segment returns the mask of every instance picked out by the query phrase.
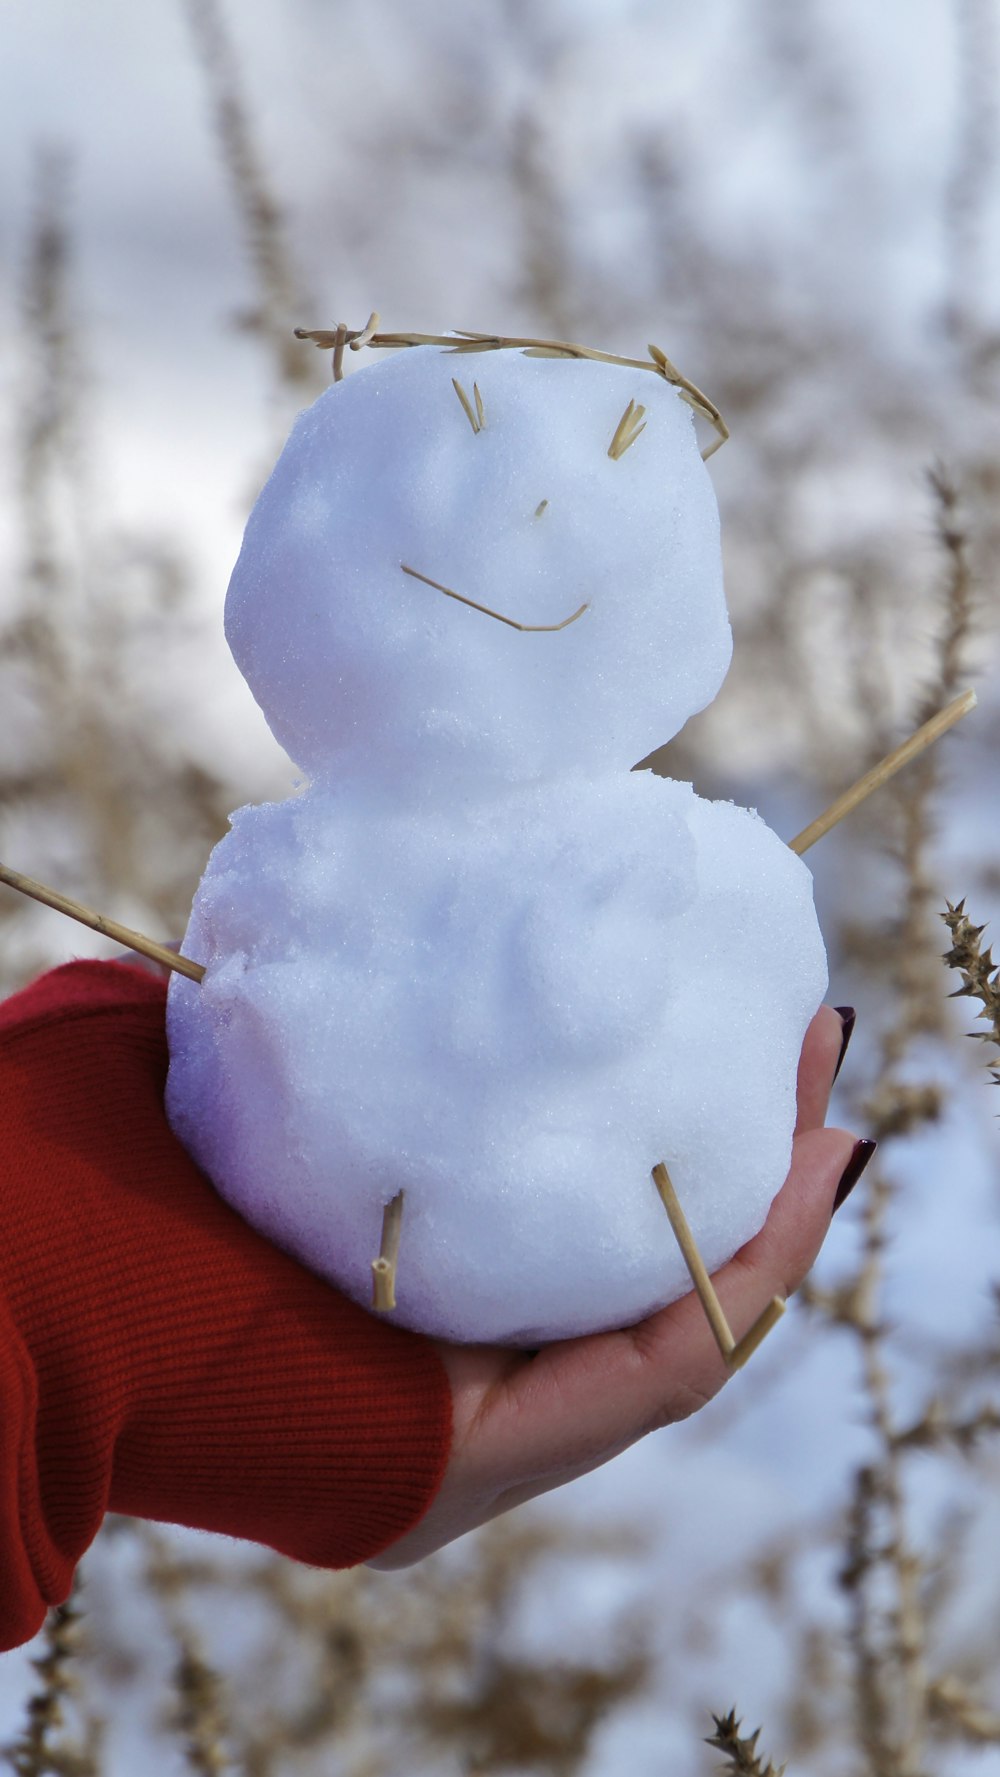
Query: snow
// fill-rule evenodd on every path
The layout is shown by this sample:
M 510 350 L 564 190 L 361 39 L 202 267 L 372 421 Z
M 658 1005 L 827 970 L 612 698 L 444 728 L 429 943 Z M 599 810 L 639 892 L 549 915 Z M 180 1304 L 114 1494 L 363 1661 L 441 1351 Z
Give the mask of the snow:
M 184 948 L 208 966 L 202 985 L 176 978 L 170 993 L 168 1113 L 176 1130 L 228 1200 L 262 1230 L 367 1305 L 384 1204 L 406 1190 L 397 1300 L 400 1322 L 449 1338 L 536 1342 L 633 1322 L 691 1287 L 649 1174 L 664 1159 L 710 1266 L 719 1265 L 760 1226 L 789 1164 L 796 1066 L 803 1033 L 827 983 L 808 870 L 751 811 L 695 798 L 691 786 L 625 773 L 564 780 L 511 792 L 464 818 L 446 809 L 373 813 L 363 790 L 324 792 L 237 812 L 202 881 Z
M 717 503 L 696 443 L 692 410 L 653 369 L 526 357 L 512 350 L 467 355 L 425 347 L 390 351 L 323 395 L 299 420 L 252 515 L 226 601 L 226 633 L 235 658 L 278 740 L 302 768 L 317 778 L 452 796 L 459 784 L 521 780 L 567 766 L 626 769 L 677 733 L 686 718 L 715 698 L 730 662 L 731 636 L 723 596 Z M 564 629 L 531 635 L 463 605 L 402 571 L 404 566 L 521 624 L 558 625 L 587 605 Z M 630 401 L 646 408 L 645 429 L 616 461 L 607 450 Z M 486 423 L 474 433 L 452 381 L 457 378 L 472 408 L 479 388 Z
M 692 787 L 630 769 L 719 689 L 730 655 L 715 504 L 687 405 L 651 371 L 501 352 L 465 358 L 425 346 L 394 355 L 329 391 L 301 419 L 251 518 L 227 603 L 227 636 L 274 733 L 315 779 L 297 799 L 240 810 L 211 858 L 195 902 L 184 951 L 207 967 L 201 985 L 175 978 L 170 991 L 168 1117 L 218 1188 L 255 1226 L 367 1305 L 386 1204 L 404 1191 L 396 1319 L 444 1338 L 528 1344 L 634 1323 L 691 1286 L 650 1173 L 665 1161 L 707 1263 L 717 1268 L 760 1227 L 789 1167 L 800 1043 L 828 980 L 807 869 L 752 811 L 696 798 Z M 526 634 L 403 574 L 414 563 L 489 607 L 516 608 L 524 622 L 554 623 L 586 604 L 567 628 Z M 643 400 L 646 427 L 618 458 L 608 452 L 628 403 Z M 452 383 L 462 369 L 468 413 Z

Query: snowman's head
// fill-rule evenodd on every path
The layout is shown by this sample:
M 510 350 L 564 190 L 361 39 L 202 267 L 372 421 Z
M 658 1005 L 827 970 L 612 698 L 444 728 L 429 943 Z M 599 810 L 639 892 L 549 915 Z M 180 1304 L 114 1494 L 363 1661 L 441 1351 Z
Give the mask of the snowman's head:
M 716 695 L 729 664 L 731 639 L 723 596 L 718 519 L 714 494 L 697 446 L 692 410 L 656 371 L 588 360 L 529 357 L 510 350 L 463 356 L 432 345 L 392 353 L 329 389 L 299 420 L 251 515 L 226 602 L 226 632 L 233 654 L 277 738 L 309 776 L 424 788 L 514 782 L 570 769 L 631 769 Z

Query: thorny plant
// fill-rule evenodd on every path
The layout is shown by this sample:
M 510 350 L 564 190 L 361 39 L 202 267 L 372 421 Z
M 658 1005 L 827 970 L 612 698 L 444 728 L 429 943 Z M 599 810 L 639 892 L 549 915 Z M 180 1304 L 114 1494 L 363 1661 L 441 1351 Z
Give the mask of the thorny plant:
M 67 1707 L 77 1714 L 72 1703 L 79 1685 L 75 1667 L 80 1638 L 81 1614 L 78 1604 L 79 1582 L 68 1600 L 49 1614 L 42 1636 L 42 1649 L 32 1663 L 39 1682 L 28 1699 L 24 1727 L 14 1742 L 0 1748 L 0 1759 L 19 1777 L 98 1777 L 100 1730 L 96 1721 L 85 1713 L 81 1722 L 72 1724 L 81 1732 L 67 1734 Z
M 244 1561 L 112 1519 L 92 1557 L 91 1651 L 76 1652 L 75 1604 L 50 1618 L 22 1734 L 5 1755 L 24 1774 L 97 1770 L 96 1729 L 60 1729 L 72 1667 L 110 1715 L 123 1686 L 147 1687 L 165 1642 L 172 1676 L 164 1716 L 191 1769 L 278 1777 L 289 1769 L 393 1777 L 400 1768 L 497 1770 L 502 1760 L 565 1777 L 593 1758 L 597 1728 L 647 1686 L 651 1672 L 645 1626 L 637 1622 L 591 1665 L 520 1656 L 510 1631 L 523 1584 L 582 1553 L 532 1519 L 493 1526 L 470 1544 L 462 1563 L 431 1563 L 388 1592 L 377 1575 L 322 1576 L 261 1555 Z M 732 796 L 732 767 L 746 734 L 769 735 L 772 759 L 797 755 L 819 784 L 850 781 L 858 732 L 872 758 L 908 727 L 891 688 L 912 683 L 913 557 L 899 528 L 819 552 L 807 542 L 801 504 L 837 457 L 820 368 L 823 356 L 849 374 L 876 468 L 888 474 L 904 438 L 935 435 L 934 409 L 830 314 L 801 326 L 772 299 L 779 281 L 703 229 L 667 129 L 634 134 L 628 175 L 643 242 L 623 292 L 621 272 L 574 259 L 568 208 L 549 146 L 549 78 L 557 68 L 540 9 L 523 9 L 524 59 L 540 76 L 509 122 L 507 181 L 516 235 L 512 294 L 529 330 L 558 337 L 633 337 L 647 313 L 698 316 L 680 355 L 712 366 L 712 385 L 744 444 L 746 473 L 729 494 L 729 544 L 742 589 L 737 657 L 725 696 L 659 758 L 659 768 Z M 216 771 L 179 760 L 130 697 L 134 660 L 155 650 L 185 609 L 186 565 L 157 538 L 119 538 L 103 528 L 84 480 L 86 385 L 71 305 L 66 163 L 43 161 L 21 303 L 28 372 L 22 390 L 20 517 L 25 550 L 21 602 L 1 634 L 4 708 L 28 708 L 28 744 L 0 766 L 5 845 L 31 835 L 30 867 L 110 909 L 121 894 L 169 932 L 181 929 L 199 869 L 231 803 Z M 794 1593 L 781 1599 L 802 1667 L 789 1686 L 783 1747 L 810 1777 L 843 1751 L 865 1777 L 910 1777 L 932 1766 L 938 1745 L 1000 1744 L 1000 1718 L 987 1690 L 997 1648 L 984 1644 L 981 1674 L 937 1669 L 929 1645 L 949 1551 L 918 1548 L 907 1510 L 907 1466 L 917 1451 L 963 1462 L 998 1425 L 991 1399 L 962 1406 L 966 1384 L 1000 1375 L 1000 1340 L 955 1360 L 956 1392 L 904 1418 L 894 1403 L 892 1334 L 885 1315 L 898 1139 L 933 1123 L 947 1106 L 941 1081 L 913 1073 L 922 1038 L 943 1030 L 930 832 L 942 767 L 931 757 L 893 791 L 898 910 L 891 922 L 852 927 L 847 947 L 890 1006 L 865 1114 L 883 1146 L 860 1196 L 862 1251 L 856 1271 L 811 1297 L 819 1327 L 843 1327 L 857 1344 L 865 1382 L 873 1454 L 855 1475 L 840 1558 L 850 1667 L 828 1623 L 799 1622 Z M 187 5 L 256 290 L 246 321 L 266 351 L 274 382 L 297 400 L 320 376 L 286 328 L 308 309 L 219 0 Z M 962 349 L 977 378 L 963 410 L 973 420 L 989 407 L 997 346 L 977 333 L 969 292 L 983 197 L 985 80 L 981 0 L 957 5 L 979 110 L 967 106 L 952 192 Z M 961 474 L 977 513 L 974 532 L 962 525 L 953 482 L 935 473 L 939 541 L 949 563 L 947 621 L 937 649 L 935 704 L 954 686 L 969 632 L 973 559 L 996 549 L 997 450 L 978 422 Z M 418 138 L 388 131 L 378 145 L 377 206 L 415 165 L 435 177 L 456 144 L 432 119 L 477 119 L 484 95 L 455 83 Z M 0 901 L 0 964 L 8 990 L 54 959 L 42 925 L 7 897 Z M 760 4 L 795 80 L 816 89 L 815 128 L 832 132 L 834 99 L 787 8 Z M 132 1645 L 116 1623 L 104 1562 L 131 1548 L 134 1593 L 159 1606 L 163 1629 Z M 771 1771 L 732 1714 L 716 1718 L 715 1746 L 733 1770 Z M 759 1601 L 792 1585 L 800 1548 L 790 1539 L 755 1563 Z M 122 611 L 142 612 L 130 651 L 121 649 Z M 953 946 L 975 974 L 971 932 L 957 927 Z M 816 610 L 826 613 L 829 647 L 816 644 Z M 812 391 L 812 420 L 798 392 Z
M 933 916 L 936 891 L 931 856 L 935 802 L 941 791 L 941 758 L 927 753 L 892 792 L 895 816 L 890 850 L 900 876 L 900 908 L 889 935 L 896 1007 L 879 1038 L 876 1080 L 864 1103 L 867 1125 L 880 1143 L 878 1161 L 869 1171 L 862 1202 L 860 1250 L 855 1268 L 830 1289 L 807 1284 L 803 1298 L 833 1325 L 850 1331 L 857 1343 L 873 1453 L 854 1474 L 840 1579 L 847 1605 L 854 1733 L 872 1777 L 924 1777 L 933 1741 L 941 1738 L 982 1742 L 999 1723 L 983 1700 L 971 1695 L 957 1675 L 935 1670 L 930 1631 L 934 1556 L 915 1541 L 908 1501 L 908 1460 L 914 1451 L 972 1451 L 986 1434 L 1000 1428 L 1000 1408 L 989 1402 L 968 1413 L 931 1395 L 919 1411 L 903 1416 L 897 1405 L 896 1353 L 885 1302 L 896 1184 L 891 1143 L 940 1118 L 945 1092 L 934 1078 L 914 1078 L 909 1057 L 921 1037 L 942 1032 L 943 998 Z M 944 622 L 937 642 L 938 676 L 925 701 L 928 709 L 957 684 L 971 637 L 972 601 L 966 538 L 957 517 L 956 489 L 940 469 L 930 478 L 938 509 L 938 534 L 948 565 Z M 978 955 L 978 931 L 951 909 L 956 944 L 946 961 L 971 971 L 961 992 L 986 992 L 991 1016 L 995 1001 L 992 960 Z
M 989 1030 L 967 1033 L 972 1037 L 1000 1049 L 1000 970 L 994 962 L 991 948 L 983 950 L 980 942 L 986 926 L 976 926 L 966 914 L 964 900 L 953 906 L 950 902 L 941 916 L 952 936 L 952 947 L 943 957 L 947 965 L 960 973 L 963 983 L 951 997 L 975 997 L 982 1003 L 978 1016 L 989 1021 Z M 1000 1067 L 995 1056 L 988 1061 L 994 1083 L 1000 1084 Z
M 777 1767 L 758 1753 L 757 1745 L 761 1732 L 759 1728 L 747 1737 L 740 1734 L 741 1724 L 734 1708 L 724 1716 L 714 1716 L 715 1733 L 707 1739 L 706 1743 L 723 1754 L 726 1761 L 724 1770 L 730 1773 L 740 1773 L 744 1777 L 783 1777 L 786 1766 Z
M 307 300 L 290 252 L 285 215 L 271 188 L 243 92 L 238 58 L 219 0 L 184 0 L 196 56 L 201 64 L 213 114 L 218 148 L 229 178 L 231 198 L 242 227 L 245 246 L 252 268 L 257 300 L 239 318 L 239 324 L 257 337 L 270 358 L 277 384 L 297 389 L 301 393 L 318 392 L 319 380 L 306 354 L 297 351 L 286 318 Z
M 0 616 L 0 709 L 23 711 L 20 744 L 0 757 L 0 837 L 7 857 L 25 848 L 22 831 L 44 835 L 31 841 L 34 857 L 70 891 L 83 888 L 110 908 L 132 903 L 155 928 L 177 933 L 183 926 L 207 849 L 226 830 L 227 789 L 211 766 L 189 756 L 151 722 L 137 695 L 136 683 L 152 684 L 149 664 L 192 630 L 184 561 L 160 538 L 124 534 L 103 520 L 102 505 L 84 466 L 93 449 L 82 394 L 86 381 L 71 289 L 73 256 L 69 217 L 70 166 L 64 156 L 45 154 L 38 161 L 35 204 L 21 292 L 20 474 L 18 488 L 22 567 L 19 601 Z M 39 972 L 47 960 L 32 923 L 16 918 L 5 895 L 0 905 L 0 964 L 8 990 Z
M 112 1532 L 141 1557 L 145 1586 L 157 1602 L 171 1650 L 173 1692 L 165 1722 L 184 1746 L 188 1766 L 203 1777 L 233 1769 L 249 1777 L 281 1777 L 292 1763 L 332 1755 L 345 1777 L 394 1772 L 403 1745 L 409 1766 L 427 1770 L 458 1753 L 466 1770 L 487 1772 L 514 1767 L 549 1777 L 569 1777 L 581 1766 L 602 1720 L 647 1683 L 646 1626 L 641 1620 L 613 1624 L 598 1659 L 531 1659 L 519 1654 L 508 1633 L 532 1569 L 544 1567 L 554 1582 L 579 1560 L 621 1560 L 638 1552 L 634 1537 L 555 1532 L 546 1526 L 502 1520 L 474 1542 L 464 1562 L 434 1560 L 424 1565 L 418 1585 L 393 1586 L 366 1570 L 331 1576 L 258 1555 L 234 1568 L 169 1539 L 152 1527 L 115 1520 Z M 192 1625 L 236 1600 L 243 1624 L 240 1655 L 234 1662 L 218 1639 L 211 1664 Z

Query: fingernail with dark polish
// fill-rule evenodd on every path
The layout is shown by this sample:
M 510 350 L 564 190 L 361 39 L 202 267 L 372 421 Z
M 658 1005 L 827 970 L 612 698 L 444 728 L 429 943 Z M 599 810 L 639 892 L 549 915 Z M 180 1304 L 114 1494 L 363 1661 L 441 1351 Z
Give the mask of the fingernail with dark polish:
M 833 1078 L 835 1082 L 841 1070 L 854 1029 L 856 1018 L 856 1011 L 854 1007 L 847 1006 L 834 1008 L 840 1016 L 842 1021 L 842 1039 L 840 1053 Z
M 833 1214 L 843 1205 L 860 1178 L 876 1150 L 877 1144 L 873 1139 L 864 1138 L 857 1141 L 838 1186 L 833 1205 Z

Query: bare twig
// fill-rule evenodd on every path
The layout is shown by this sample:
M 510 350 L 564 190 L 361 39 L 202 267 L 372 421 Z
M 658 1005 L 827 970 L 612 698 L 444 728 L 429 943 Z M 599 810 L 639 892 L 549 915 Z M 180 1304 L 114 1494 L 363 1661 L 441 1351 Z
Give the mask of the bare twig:
M 32 1662 L 41 1682 L 27 1703 L 27 1720 L 19 1739 L 1 1753 L 18 1777 L 44 1777 L 53 1772 L 66 1777 L 97 1777 L 97 1766 L 94 1755 L 96 1735 L 93 1725 L 89 1728 L 87 1745 L 63 1739 L 57 1746 L 54 1738 L 64 1726 L 64 1704 L 75 1688 L 73 1663 L 79 1649 L 81 1613 L 74 1593 L 67 1601 L 50 1612 L 44 1628 L 44 1651 Z
M 761 1729 L 756 1729 L 751 1735 L 744 1737 L 740 1734 L 741 1723 L 734 1708 L 723 1716 L 713 1715 L 715 1733 L 706 1739 L 706 1744 L 722 1753 L 727 1761 L 727 1769 L 744 1777 L 783 1777 L 785 1765 L 777 1767 L 756 1751 Z
M 255 138 L 251 112 L 244 95 L 238 55 L 219 0 L 185 0 L 196 51 L 207 81 L 219 144 L 229 176 L 233 200 L 243 226 L 245 241 L 257 283 L 257 304 L 247 323 L 267 342 L 282 382 L 295 386 L 312 380 L 308 369 L 289 342 L 286 318 L 303 299 L 301 287 L 292 266 L 282 209 L 270 187 Z M 338 328 L 330 340 L 336 350 Z
M 983 1705 L 959 1680 L 952 1676 L 946 1676 L 931 1683 L 928 1695 L 931 1720 L 958 1733 L 968 1743 L 981 1745 L 1000 1745 L 1000 1713 Z
M 217 1777 L 233 1763 L 224 1747 L 227 1730 L 223 1680 L 206 1659 L 182 1611 L 180 1599 L 190 1577 L 183 1559 L 176 1556 L 155 1525 L 140 1522 L 137 1527 L 146 1555 L 146 1577 L 157 1601 L 176 1654 L 173 1672 L 174 1695 L 170 1723 L 181 1736 L 187 1765 L 199 1777 Z
M 934 1694 L 928 1668 L 926 1563 L 910 1532 L 904 1467 L 908 1451 L 952 1442 L 965 1449 L 993 1425 L 990 1413 L 944 1421 L 934 1401 L 906 1427 L 898 1424 L 883 1299 L 890 1208 L 894 1193 L 882 1148 L 879 1164 L 872 1167 L 861 1207 L 861 1252 L 854 1272 L 827 1296 L 826 1310 L 857 1336 L 874 1451 L 855 1476 L 842 1581 L 848 1599 L 856 1732 L 870 1771 L 880 1777 L 924 1777 Z M 933 1081 L 915 1081 L 904 1068 L 914 1038 L 938 1026 L 941 999 L 929 970 L 934 892 L 928 858 L 940 772 L 937 754 L 926 750 L 896 790 L 895 808 L 902 838 L 897 850 L 903 877 L 900 912 L 892 927 L 891 952 L 896 990 L 896 1015 L 881 1037 L 878 1076 L 864 1110 L 874 1116 L 883 1137 L 910 1132 L 938 1114 L 943 1097 Z M 964 534 L 955 519 L 955 497 L 944 476 L 931 477 L 939 508 L 939 534 L 948 564 L 944 623 L 938 639 L 938 674 L 923 704 L 926 714 L 946 704 L 934 724 L 971 704 L 970 694 L 956 698 L 970 628 L 971 600 Z
M 960 973 L 963 984 L 951 997 L 974 997 L 980 1000 L 982 1008 L 978 1016 L 989 1020 L 989 1029 L 967 1033 L 972 1037 L 1000 1047 L 1000 970 L 994 962 L 991 947 L 982 951 L 980 941 L 986 926 L 975 926 L 965 913 L 965 899 L 955 905 L 947 903 L 947 911 L 939 915 L 949 928 L 953 941 L 952 948 L 943 956 L 946 964 Z M 1000 1084 L 1000 1066 L 992 1059 L 990 1065 L 994 1083 Z

